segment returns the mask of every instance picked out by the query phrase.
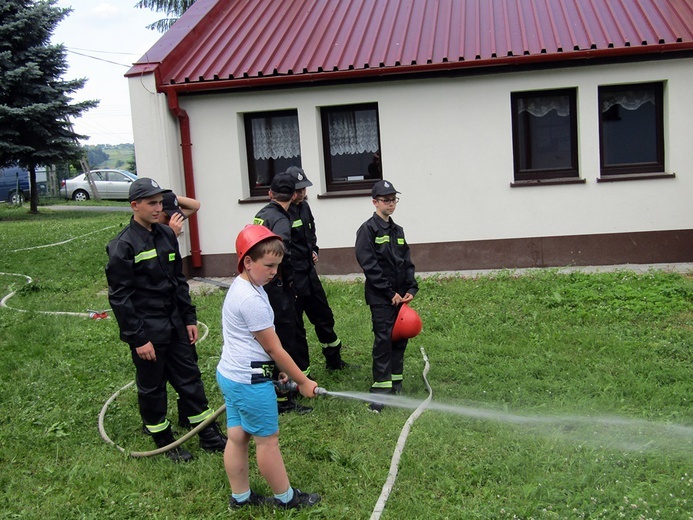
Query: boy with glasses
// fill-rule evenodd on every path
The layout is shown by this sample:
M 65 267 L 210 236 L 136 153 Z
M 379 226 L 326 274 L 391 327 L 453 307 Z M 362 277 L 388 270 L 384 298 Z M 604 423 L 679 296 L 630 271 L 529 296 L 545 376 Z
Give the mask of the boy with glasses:
M 415 277 L 415 268 L 410 257 L 410 250 L 405 238 L 403 228 L 395 223 L 391 218 L 399 201 L 398 192 L 390 182 L 383 180 L 376 183 L 372 189 L 372 202 L 375 208 L 373 216 L 361 225 L 357 232 L 355 248 L 356 257 L 366 277 L 365 288 L 365 299 L 371 310 L 374 337 L 373 352 L 373 383 L 369 392 L 377 394 L 393 394 L 400 393 L 402 388 L 404 355 L 408 340 L 392 341 L 391 334 L 401 304 L 410 302 L 419 290 Z M 382 403 L 370 403 L 370 409 L 379 413 L 383 407 Z

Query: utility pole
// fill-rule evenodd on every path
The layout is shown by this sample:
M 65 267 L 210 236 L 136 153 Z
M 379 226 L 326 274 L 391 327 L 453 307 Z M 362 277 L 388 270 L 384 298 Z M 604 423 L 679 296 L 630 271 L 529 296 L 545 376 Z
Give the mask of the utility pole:
M 94 200 L 100 201 L 101 199 L 100 195 L 94 181 L 86 158 L 80 159 L 80 164 L 84 172 L 89 185 L 91 189 Z

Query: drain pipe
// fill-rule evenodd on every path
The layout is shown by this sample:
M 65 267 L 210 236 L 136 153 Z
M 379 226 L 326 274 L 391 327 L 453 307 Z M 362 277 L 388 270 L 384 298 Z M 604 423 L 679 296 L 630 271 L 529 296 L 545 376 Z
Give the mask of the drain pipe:
M 185 110 L 180 107 L 178 95 L 174 89 L 167 92 L 168 108 L 178 120 L 180 125 L 181 143 L 181 147 L 183 162 L 184 176 L 186 195 L 191 198 L 196 198 L 192 156 L 192 147 L 189 116 Z M 191 247 L 191 261 L 192 267 L 197 268 L 202 267 L 202 263 L 197 216 L 198 215 L 194 214 L 189 217 L 189 227 Z

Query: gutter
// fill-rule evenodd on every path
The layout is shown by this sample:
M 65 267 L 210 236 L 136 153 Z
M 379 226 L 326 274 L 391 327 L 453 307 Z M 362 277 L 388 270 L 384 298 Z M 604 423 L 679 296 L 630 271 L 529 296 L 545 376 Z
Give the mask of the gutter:
M 275 72 L 271 75 L 261 75 L 254 77 L 243 77 L 228 79 L 210 79 L 191 82 L 187 77 L 185 82 L 167 84 L 157 81 L 157 90 L 168 95 L 174 92 L 182 94 L 206 91 L 229 90 L 239 88 L 265 87 L 328 81 L 353 80 L 371 77 L 400 76 L 470 69 L 504 67 L 532 64 L 553 63 L 564 66 L 566 62 L 593 59 L 652 55 L 693 50 L 693 42 L 631 46 L 616 48 L 574 50 L 547 54 L 495 56 L 490 58 L 434 63 L 420 64 L 414 63 L 406 65 L 397 64 L 393 66 L 367 67 L 359 69 L 294 73 L 290 71 L 282 74 Z
M 169 91 L 166 96 L 169 109 L 179 121 L 181 138 L 181 148 L 183 161 L 184 177 L 186 196 L 192 198 L 196 198 L 192 156 L 192 146 L 190 130 L 190 121 L 187 112 L 179 106 L 179 100 L 177 92 L 173 91 Z M 189 217 L 189 226 L 191 246 L 191 251 L 192 267 L 197 268 L 202 267 L 202 259 L 200 245 L 197 215 L 194 214 Z

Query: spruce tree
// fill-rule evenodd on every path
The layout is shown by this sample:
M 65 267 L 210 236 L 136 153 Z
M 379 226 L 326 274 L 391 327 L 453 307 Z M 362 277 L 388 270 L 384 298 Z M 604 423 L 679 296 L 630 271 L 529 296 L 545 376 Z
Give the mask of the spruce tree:
M 72 99 L 70 95 L 84 86 L 87 79 L 63 80 L 62 76 L 67 71 L 66 52 L 63 45 L 51 45 L 50 38 L 57 25 L 72 9 L 55 7 L 56 0 L 0 0 L 0 166 L 15 164 L 28 170 L 30 174 L 31 192 L 30 212 L 38 212 L 38 191 L 36 187 L 36 166 L 41 165 L 50 165 L 77 158 L 82 154 L 78 139 L 86 137 L 74 132 L 69 119 L 79 117 L 83 111 L 96 106 L 99 102 L 94 100 L 71 104 Z

